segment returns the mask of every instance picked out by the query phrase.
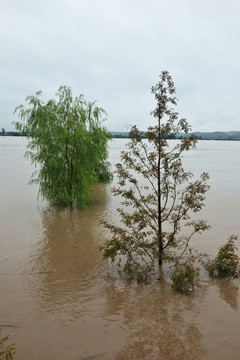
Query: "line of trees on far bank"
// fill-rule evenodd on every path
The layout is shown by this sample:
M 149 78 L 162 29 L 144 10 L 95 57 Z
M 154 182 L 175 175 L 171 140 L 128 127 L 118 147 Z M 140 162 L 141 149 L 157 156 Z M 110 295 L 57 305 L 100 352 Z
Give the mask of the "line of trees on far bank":
M 24 136 L 24 134 L 20 133 L 22 132 L 14 131 L 7 131 L 3 128 L 2 127 L 0 134 L 0 136 Z
M 181 133 L 176 135 L 172 135 L 168 136 L 168 139 L 182 139 L 190 136 L 191 135 L 195 135 L 198 140 L 220 140 L 239 141 L 240 139 L 240 131 L 234 131 L 224 132 L 217 131 L 213 132 L 195 132 L 187 134 L 183 134 Z M 109 134 L 110 134 L 112 138 L 119 138 L 121 139 L 130 138 L 130 133 L 128 132 L 120 132 L 110 131 Z M 24 133 L 16 131 L 6 131 L 3 127 L 0 132 L 0 136 L 26 136 Z

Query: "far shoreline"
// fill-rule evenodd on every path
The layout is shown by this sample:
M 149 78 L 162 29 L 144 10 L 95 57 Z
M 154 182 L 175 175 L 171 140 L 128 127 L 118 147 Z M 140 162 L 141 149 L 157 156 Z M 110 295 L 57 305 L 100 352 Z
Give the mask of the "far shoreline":
M 192 132 L 188 134 L 184 134 L 180 133 L 175 136 L 171 136 L 167 139 L 171 139 L 180 140 L 188 137 L 191 135 L 195 135 L 197 140 L 205 140 L 226 141 L 240 141 L 240 131 L 232 131 L 224 132 L 217 131 L 213 132 Z M 109 131 L 109 137 L 111 138 L 122 139 L 129 139 L 130 137 L 130 133 L 128 132 L 121 132 Z M 27 137 L 26 135 L 21 133 L 22 132 L 10 131 L 6 131 L 2 127 L 2 131 L 0 131 L 0 136 L 5 137 L 10 137 L 8 136 L 17 137 Z M 144 135 L 144 132 L 141 133 Z

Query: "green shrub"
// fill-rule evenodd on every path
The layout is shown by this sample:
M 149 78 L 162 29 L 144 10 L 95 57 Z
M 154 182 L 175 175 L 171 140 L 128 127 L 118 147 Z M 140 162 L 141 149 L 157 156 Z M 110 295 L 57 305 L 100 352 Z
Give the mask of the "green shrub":
M 237 236 L 233 235 L 232 235 L 226 243 L 226 244 L 221 247 L 220 248 L 216 257 L 211 263 L 207 265 L 207 269 L 211 277 L 230 277 L 237 278 L 239 275 L 239 257 L 236 253 L 237 248 L 234 242 L 237 240 Z
M 192 261 L 188 263 L 180 264 L 175 265 L 174 269 L 172 272 L 171 276 L 172 284 L 171 286 L 174 290 L 188 294 L 189 293 L 193 290 L 194 286 L 199 275 L 199 268 L 195 268 Z

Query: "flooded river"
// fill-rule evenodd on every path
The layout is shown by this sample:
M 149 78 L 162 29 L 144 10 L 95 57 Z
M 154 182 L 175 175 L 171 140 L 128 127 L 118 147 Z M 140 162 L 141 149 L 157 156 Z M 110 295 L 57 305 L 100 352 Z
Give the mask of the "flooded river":
M 227 359 L 236 360 L 240 358 L 240 327 L 239 290 L 240 280 L 210 280 L 205 273 L 198 289 L 189 297 L 173 292 L 169 283 L 155 279 L 148 285 L 134 283 L 120 277 L 113 266 L 103 259 L 98 249 L 99 245 L 104 241 L 104 232 L 98 225 L 99 219 L 115 217 L 115 210 L 120 201 L 111 195 L 111 184 L 99 184 L 96 189 L 96 200 L 85 210 L 67 210 L 51 207 L 37 198 L 38 186 L 28 186 L 27 183 L 34 168 L 23 156 L 26 146 L 26 139 L 0 136 L 0 324 L 3 334 L 10 334 L 10 339 L 17 344 L 16 360 L 81 360 L 85 359 L 113 360 L 143 359 L 178 360 L 223 360 Z M 209 172 L 211 189 L 208 194 L 206 204 L 201 217 L 211 223 L 212 229 L 195 240 L 197 248 L 206 251 L 212 256 L 216 255 L 218 247 L 224 243 L 231 234 L 240 235 L 240 142 L 220 141 L 200 141 L 197 150 L 188 153 L 184 161 L 186 167 L 198 175 L 203 171 Z M 109 152 L 110 160 L 113 165 L 120 160 L 120 152 L 127 140 L 120 139 L 111 141 Z

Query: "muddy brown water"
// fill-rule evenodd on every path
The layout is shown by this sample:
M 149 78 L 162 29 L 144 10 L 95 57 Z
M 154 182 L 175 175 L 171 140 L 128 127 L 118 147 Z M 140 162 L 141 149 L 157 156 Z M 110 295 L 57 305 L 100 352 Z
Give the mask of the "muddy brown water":
M 103 360 L 148 359 L 176 360 L 181 359 L 226 360 L 240 359 L 240 325 L 239 292 L 240 280 L 210 280 L 205 273 L 198 288 L 191 296 L 187 297 L 172 291 L 168 282 L 160 281 L 156 278 L 148 285 L 131 282 L 118 275 L 114 266 L 103 260 L 98 248 L 104 239 L 105 233 L 98 225 L 100 218 L 111 218 L 116 220 L 115 208 L 119 205 L 119 200 L 111 195 L 111 184 L 103 184 L 96 187 L 96 200 L 85 210 L 67 210 L 51 207 L 37 198 L 37 187 L 26 185 L 33 170 L 28 161 L 23 157 L 27 140 L 19 138 L 0 137 L 0 324 L 3 334 L 10 334 L 10 340 L 17 343 L 16 360 L 72 360 L 95 359 Z M 219 246 L 232 234 L 240 235 L 240 165 L 239 160 L 240 142 L 203 141 L 198 144 L 198 149 L 187 154 L 185 160 L 186 167 L 192 170 L 198 175 L 203 171 L 208 171 L 211 176 L 211 186 L 202 215 L 212 226 L 210 231 L 195 240 L 196 247 L 214 256 Z M 127 140 L 120 139 L 110 142 L 110 160 L 113 165 L 119 161 L 120 152 Z

